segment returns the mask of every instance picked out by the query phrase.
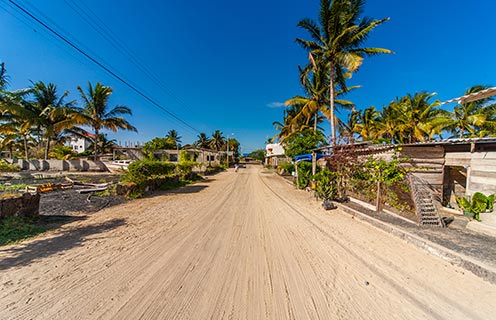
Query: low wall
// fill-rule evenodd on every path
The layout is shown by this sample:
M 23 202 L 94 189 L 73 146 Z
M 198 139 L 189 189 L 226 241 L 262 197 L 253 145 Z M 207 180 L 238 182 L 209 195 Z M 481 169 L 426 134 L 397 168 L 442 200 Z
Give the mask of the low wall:
M 5 217 L 14 216 L 35 216 L 39 214 L 40 195 L 39 193 L 35 194 L 28 193 L 24 193 L 22 196 L 2 199 L 0 199 L 0 219 Z
M 104 163 L 102 161 L 86 160 L 81 159 L 73 160 L 36 160 L 14 159 L 4 159 L 12 164 L 17 164 L 22 170 L 35 171 L 84 171 L 103 172 L 107 172 L 108 170 Z

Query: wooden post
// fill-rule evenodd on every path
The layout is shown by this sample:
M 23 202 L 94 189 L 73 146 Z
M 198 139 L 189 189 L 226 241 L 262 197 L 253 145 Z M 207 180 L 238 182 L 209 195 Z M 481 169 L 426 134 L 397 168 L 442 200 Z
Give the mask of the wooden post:
M 312 154 L 312 175 L 315 175 L 316 173 L 316 164 L 317 166 L 316 159 L 317 157 L 315 151 L 313 151 Z
M 382 203 L 381 194 L 382 190 L 381 189 L 381 185 L 380 181 L 377 181 L 377 187 L 376 204 L 376 212 L 378 213 L 382 211 Z
M 299 184 L 298 173 L 298 169 L 297 162 L 295 162 L 295 169 L 296 185 L 297 189 L 299 189 Z

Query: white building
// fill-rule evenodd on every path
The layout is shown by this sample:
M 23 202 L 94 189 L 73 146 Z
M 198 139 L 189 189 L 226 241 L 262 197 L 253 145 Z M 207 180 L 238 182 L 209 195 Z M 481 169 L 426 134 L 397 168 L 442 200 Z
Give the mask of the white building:
M 92 138 L 89 134 L 88 137 L 83 138 L 81 137 L 75 137 L 71 138 L 70 145 L 71 146 L 73 151 L 77 153 L 81 153 L 87 150 L 91 142 L 90 138 L 91 139 Z
M 268 165 L 277 166 L 280 162 L 285 161 L 289 161 L 286 159 L 285 152 L 283 147 L 280 143 L 276 143 L 274 144 L 267 144 L 265 150 L 266 148 L 266 153 L 265 164 Z

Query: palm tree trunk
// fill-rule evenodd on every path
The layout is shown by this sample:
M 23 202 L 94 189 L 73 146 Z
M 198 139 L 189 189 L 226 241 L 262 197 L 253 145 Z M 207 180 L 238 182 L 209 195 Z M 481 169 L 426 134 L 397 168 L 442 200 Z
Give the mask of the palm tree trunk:
M 316 133 L 317 129 L 317 125 L 318 111 L 315 112 L 314 121 L 314 126 L 313 130 L 314 128 L 314 133 Z
M 28 160 L 28 148 L 26 135 L 23 136 L 24 140 L 24 144 L 25 154 L 25 159 Z
M 45 160 L 48 160 L 49 155 L 50 143 L 50 138 L 47 138 L 45 152 Z
M 331 65 L 330 69 L 329 90 L 329 97 L 330 115 L 331 135 L 331 145 L 334 146 L 336 142 L 335 128 L 334 117 L 334 96 L 335 92 L 334 87 L 334 70 L 332 64 Z
M 94 160 L 97 161 L 98 159 L 98 138 L 99 130 L 97 129 L 95 129 L 94 146 Z

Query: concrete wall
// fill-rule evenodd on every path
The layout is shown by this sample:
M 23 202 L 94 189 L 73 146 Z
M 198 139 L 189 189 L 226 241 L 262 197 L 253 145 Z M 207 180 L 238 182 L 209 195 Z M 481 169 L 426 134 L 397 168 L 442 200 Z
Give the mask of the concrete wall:
M 40 160 L 10 159 L 5 159 L 10 163 L 19 165 L 22 170 L 33 171 L 83 171 L 104 172 L 108 171 L 108 170 L 104 163 L 100 161 L 88 160 L 76 159 L 78 160 Z

